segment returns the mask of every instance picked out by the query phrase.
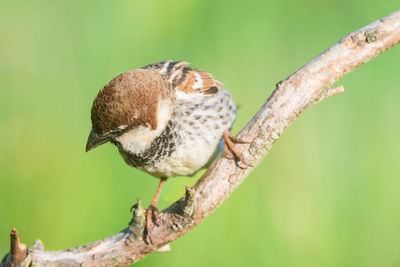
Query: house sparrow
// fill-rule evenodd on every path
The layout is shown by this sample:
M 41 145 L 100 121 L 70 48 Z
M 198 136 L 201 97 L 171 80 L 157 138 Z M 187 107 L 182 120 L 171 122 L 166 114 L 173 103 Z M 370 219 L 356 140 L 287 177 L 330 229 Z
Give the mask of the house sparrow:
M 150 226 L 157 211 L 156 207 L 161 190 L 167 178 L 177 176 L 188 176 L 192 175 L 207 164 L 219 150 L 219 141 L 224 140 L 226 145 L 225 149 L 227 153 L 241 159 L 240 155 L 235 148 L 234 142 L 241 142 L 231 135 L 229 130 L 236 117 L 236 107 L 229 92 L 224 88 L 222 83 L 214 79 L 212 75 L 201 70 L 189 68 L 187 62 L 164 61 L 126 72 L 116 77 L 99 92 L 93 103 L 91 114 L 92 128 L 86 146 L 86 152 L 108 141 L 114 144 L 127 164 L 144 171 L 160 179 L 159 186 L 147 212 L 146 221 L 146 230 L 150 235 Z

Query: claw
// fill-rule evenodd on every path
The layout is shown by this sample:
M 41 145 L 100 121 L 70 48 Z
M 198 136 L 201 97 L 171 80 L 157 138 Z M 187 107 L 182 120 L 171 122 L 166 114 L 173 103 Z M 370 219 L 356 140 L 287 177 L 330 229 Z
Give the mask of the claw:
M 157 226 L 159 226 L 159 213 L 157 207 L 150 205 L 148 209 L 146 211 L 146 238 L 148 242 L 148 243 L 152 244 L 153 243 L 151 239 L 151 231 L 153 224 Z
M 242 140 L 242 139 L 235 137 L 228 131 L 224 131 L 223 135 L 225 146 L 224 145 L 224 150 L 228 158 L 235 158 L 237 163 L 240 168 L 244 169 L 248 167 L 248 166 L 253 167 L 253 166 L 244 160 L 242 154 L 238 152 L 234 143 L 244 144 L 248 144 L 252 142 Z M 240 163 L 244 163 L 245 165 L 246 166 L 241 166 Z
M 157 208 L 158 207 L 150 206 L 149 209 L 151 213 L 151 218 L 155 225 L 158 226 L 159 226 L 159 212 Z

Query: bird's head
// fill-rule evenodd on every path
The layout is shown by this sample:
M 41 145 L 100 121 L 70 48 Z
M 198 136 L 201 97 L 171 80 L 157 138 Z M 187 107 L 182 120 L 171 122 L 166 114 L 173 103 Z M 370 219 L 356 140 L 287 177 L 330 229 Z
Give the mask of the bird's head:
M 135 69 L 122 74 L 114 78 L 111 82 L 101 89 L 94 101 L 91 111 L 92 128 L 86 146 L 86 152 L 109 141 L 117 143 L 121 145 L 123 149 L 133 152 L 141 152 L 162 132 L 170 118 L 173 111 L 173 100 L 171 86 L 159 71 L 152 69 Z

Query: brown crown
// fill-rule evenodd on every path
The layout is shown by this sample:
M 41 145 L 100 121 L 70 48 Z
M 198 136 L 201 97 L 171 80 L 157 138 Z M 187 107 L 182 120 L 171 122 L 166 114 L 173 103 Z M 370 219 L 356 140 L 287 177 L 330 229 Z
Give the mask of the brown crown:
M 129 128 L 141 125 L 148 125 L 153 129 L 157 129 L 157 111 L 158 101 L 162 98 L 171 96 L 171 87 L 167 81 L 159 71 L 154 69 L 136 69 L 124 73 L 116 77 L 98 93 L 92 107 L 91 114 L 92 126 L 97 133 L 104 135 L 116 130 L 121 126 L 125 126 Z

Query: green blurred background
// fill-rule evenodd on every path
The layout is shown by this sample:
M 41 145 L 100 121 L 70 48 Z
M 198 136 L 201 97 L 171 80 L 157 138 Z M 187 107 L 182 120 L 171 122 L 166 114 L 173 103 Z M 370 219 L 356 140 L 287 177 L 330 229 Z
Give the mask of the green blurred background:
M 161 0 L 85 1 L 0 1 L 0 256 L 8 252 L 10 228 L 17 226 L 23 242 L 29 245 L 36 239 L 42 239 L 47 249 L 56 250 L 76 246 L 106 237 L 126 227 L 130 219 L 129 208 L 139 196 L 149 204 L 158 181 L 148 175 L 127 166 L 112 145 L 105 145 L 89 153 L 83 152 L 90 128 L 90 107 L 98 90 L 119 73 L 151 63 L 168 59 L 189 61 L 193 66 L 213 73 L 233 94 L 240 108 L 234 134 L 243 127 L 273 90 L 274 85 L 347 34 L 399 9 L 399 0 L 329 1 L 306 0 L 270 1 Z M 279 140 L 267 157 L 220 209 L 187 235 L 173 243 L 171 253 L 150 255 L 135 266 L 400 266 L 400 122 L 400 47 L 395 47 L 339 81 L 346 89 L 345 93 L 323 102 L 303 113 Z M 162 209 L 182 195 L 185 184 L 192 185 L 199 176 L 195 179 L 183 178 L 170 179 L 161 197 Z

